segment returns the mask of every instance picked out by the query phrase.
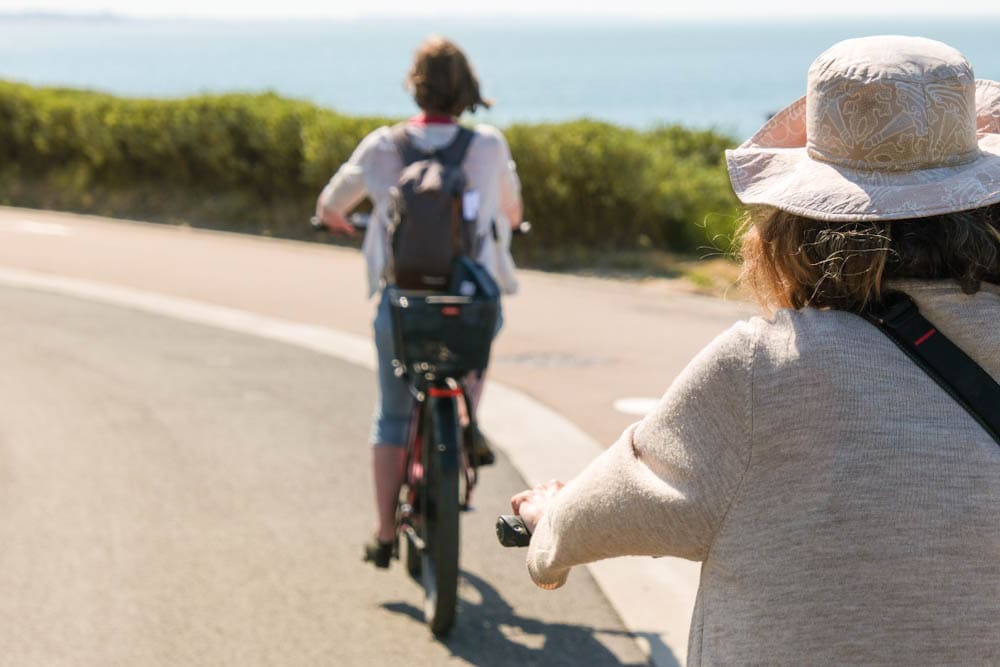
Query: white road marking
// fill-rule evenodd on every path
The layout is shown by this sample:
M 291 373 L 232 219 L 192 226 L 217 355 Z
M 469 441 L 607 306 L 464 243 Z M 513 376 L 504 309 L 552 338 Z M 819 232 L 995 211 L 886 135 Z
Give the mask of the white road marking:
M 645 416 L 654 410 L 659 402 L 660 398 L 644 397 L 629 397 L 615 400 L 612 405 L 615 410 L 628 415 Z
M 133 309 L 294 345 L 374 370 L 375 352 L 372 339 L 334 329 L 267 317 L 251 312 L 115 285 L 24 270 L 0 267 L 0 284 L 57 293 Z M 656 667 L 674 667 L 685 664 L 689 623 L 697 589 L 699 565 L 691 561 L 669 558 L 657 559 L 630 557 L 602 561 L 586 566 L 606 597 Z M 570 479 L 605 449 L 569 420 L 521 392 L 491 380 L 486 387 L 487 399 L 483 401 L 479 416 L 480 424 L 530 486 L 553 478 Z
M 29 220 L 16 220 L 3 226 L 9 226 L 15 232 L 49 236 L 63 237 L 71 235 L 72 232 L 68 226 L 57 223 L 41 222 Z

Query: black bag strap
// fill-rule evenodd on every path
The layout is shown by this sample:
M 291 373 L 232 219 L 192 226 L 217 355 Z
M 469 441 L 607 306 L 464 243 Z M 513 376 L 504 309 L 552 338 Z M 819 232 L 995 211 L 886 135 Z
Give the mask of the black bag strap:
M 1000 445 L 1000 385 L 985 371 L 945 336 L 930 322 L 922 316 L 913 300 L 905 293 L 895 291 L 886 293 L 882 303 L 863 315 L 884 333 L 913 361 L 933 379 L 977 421 L 992 438 Z
M 426 153 L 416 148 L 406 131 L 406 123 L 401 123 L 394 126 L 391 131 L 392 140 L 401 159 L 404 167 L 427 157 Z
M 460 166 L 464 160 L 467 151 L 474 136 L 474 132 L 462 126 L 458 126 L 458 130 L 453 140 L 446 146 L 431 152 L 424 151 L 416 147 L 406 130 L 406 124 L 402 123 L 393 127 L 391 131 L 392 140 L 402 160 L 404 167 L 420 160 L 424 160 L 432 156 L 444 165 L 451 166 Z
M 458 130 L 455 137 L 449 145 L 435 151 L 435 155 L 442 164 L 456 167 L 461 165 L 463 161 L 474 136 L 474 132 L 462 126 L 458 126 Z

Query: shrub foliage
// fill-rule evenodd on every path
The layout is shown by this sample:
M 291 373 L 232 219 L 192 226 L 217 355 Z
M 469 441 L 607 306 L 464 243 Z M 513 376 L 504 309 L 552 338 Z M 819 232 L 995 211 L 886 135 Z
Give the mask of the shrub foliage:
M 0 203 L 64 209 L 298 238 L 313 237 L 305 224 L 319 190 L 367 133 L 392 119 L 352 117 L 272 94 L 203 96 L 169 100 L 124 98 L 86 91 L 34 87 L 0 81 Z M 687 254 L 725 246 L 738 212 L 726 178 L 723 152 L 733 141 L 712 131 L 694 131 L 675 126 L 639 131 L 588 120 L 559 123 L 509 126 L 505 131 L 522 180 L 526 214 L 536 225 L 529 252 L 536 258 L 547 251 L 663 249 Z

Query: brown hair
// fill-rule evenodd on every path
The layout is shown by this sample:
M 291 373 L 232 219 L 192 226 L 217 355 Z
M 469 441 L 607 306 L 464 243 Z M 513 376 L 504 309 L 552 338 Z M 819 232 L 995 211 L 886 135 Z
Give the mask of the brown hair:
M 949 279 L 957 282 L 965 293 L 977 292 L 982 281 L 1000 283 L 1000 204 L 974 210 L 922 218 L 896 221 L 834 222 L 821 221 L 768 207 L 755 207 L 748 210 L 739 233 L 743 266 L 741 281 L 764 307 L 802 308 L 807 306 L 859 312 L 881 299 L 885 281 L 893 279 Z
M 442 37 L 432 36 L 424 41 L 414 53 L 414 60 L 405 82 L 419 108 L 428 113 L 458 116 L 467 110 L 474 111 L 480 106 L 489 108 L 492 103 L 481 96 L 477 77 L 465 54 L 456 44 Z

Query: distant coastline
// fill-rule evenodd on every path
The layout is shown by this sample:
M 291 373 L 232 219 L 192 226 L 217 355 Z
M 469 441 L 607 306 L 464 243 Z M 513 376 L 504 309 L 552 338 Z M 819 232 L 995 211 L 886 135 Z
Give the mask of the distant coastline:
M 0 21 L 105 22 L 125 22 L 246 23 L 379 24 L 417 24 L 425 26 L 440 26 L 444 29 L 460 26 L 481 25 L 494 26 L 499 22 L 511 27 L 573 28 L 601 26 L 610 28 L 641 27 L 652 29 L 687 26 L 702 27 L 742 27 L 814 28 L 820 25 L 847 26 L 880 23 L 898 26 L 901 31 L 912 31 L 913 26 L 934 25 L 958 25 L 982 22 L 1000 24 L 1000 11 L 964 14 L 945 12 L 938 14 L 914 14 L 900 19 L 897 12 L 862 16 L 835 13 L 777 17 L 756 14 L 715 17 L 696 16 L 679 18 L 666 16 L 638 17 L 623 15 L 573 15 L 541 14 L 530 16 L 507 13 L 501 10 L 491 14 L 477 15 L 447 14 L 439 16 L 370 13 L 360 12 L 347 15 L 313 15 L 249 16 L 193 15 L 181 13 L 146 14 L 103 11 L 0 11 Z
M 33 11 L 31 12 L 0 12 L 0 21 L 7 22 L 23 21 L 28 22 L 46 21 L 57 22 L 122 22 L 135 20 L 131 17 L 110 12 L 84 12 L 78 13 L 56 12 Z
M 473 60 L 487 96 L 497 101 L 493 108 L 476 115 L 478 121 L 500 126 L 565 121 L 583 116 L 641 130 L 675 124 L 718 131 L 732 137 L 749 137 L 772 114 L 803 94 L 807 67 L 823 49 L 842 39 L 867 34 L 903 33 L 927 36 L 955 46 L 969 58 L 980 78 L 1000 80 L 1000 51 L 995 47 L 1000 15 L 981 20 L 963 17 L 886 19 L 768 20 L 667 21 L 618 18 L 598 21 L 584 17 L 558 20 L 543 17 L 490 19 L 453 16 L 412 19 L 389 17 L 244 19 L 138 16 L 125 9 L 102 13 L 44 12 L 0 13 L 0 78 L 34 85 L 90 89 L 131 97 L 179 98 L 206 93 L 273 91 L 285 97 L 304 100 L 354 116 L 405 116 L 414 112 L 412 101 L 401 84 L 414 47 L 429 33 L 442 33 L 461 43 Z

